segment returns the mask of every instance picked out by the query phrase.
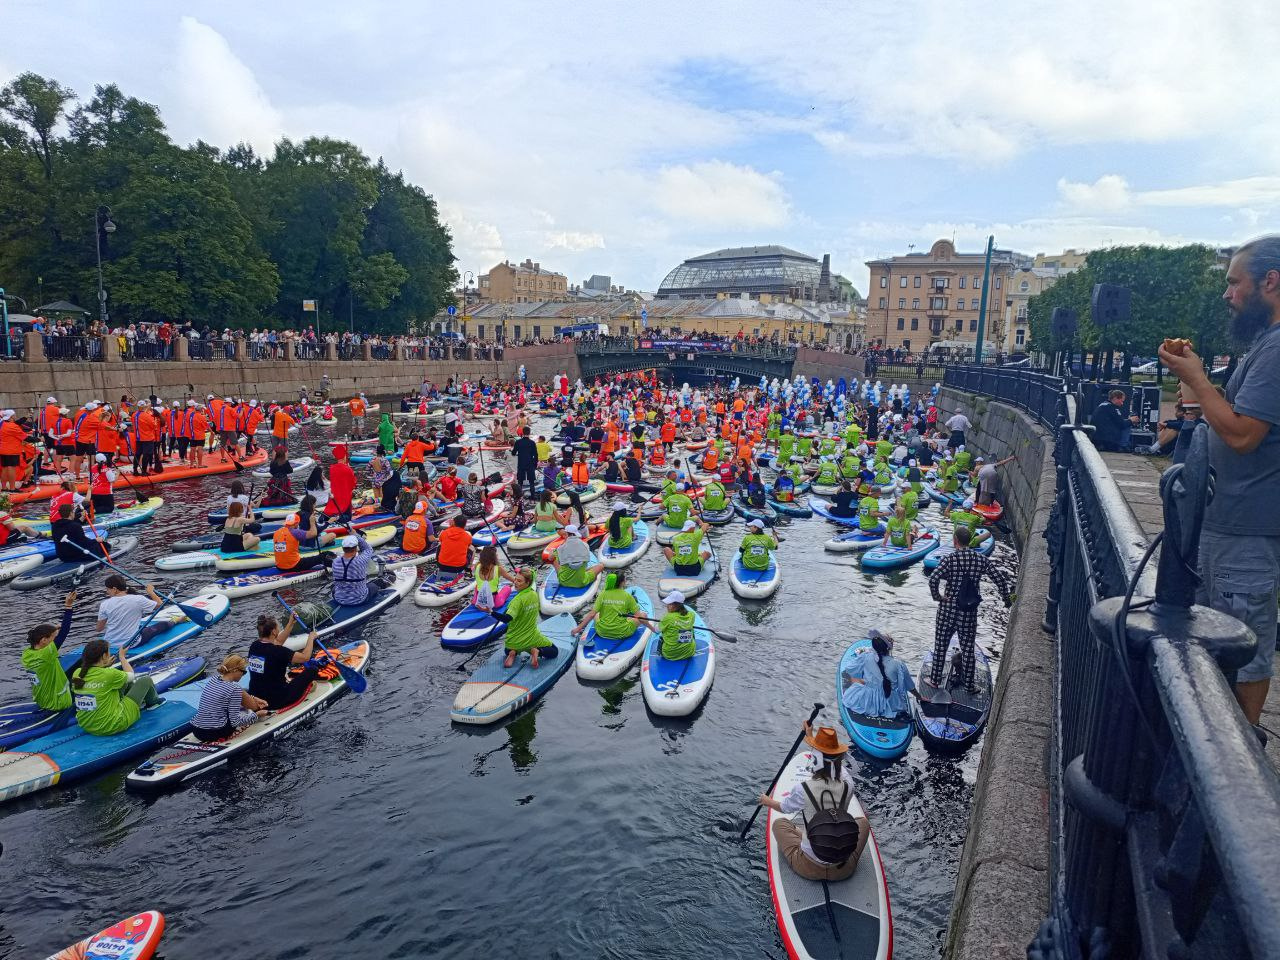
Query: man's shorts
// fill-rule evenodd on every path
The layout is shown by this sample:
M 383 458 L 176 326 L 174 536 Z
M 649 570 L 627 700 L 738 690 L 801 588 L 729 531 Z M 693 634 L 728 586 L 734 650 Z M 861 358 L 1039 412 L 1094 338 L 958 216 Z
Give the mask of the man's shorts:
M 1277 608 L 1277 590 L 1280 585 L 1280 537 L 1249 536 L 1226 534 L 1205 530 L 1201 534 L 1199 559 L 1202 582 L 1197 593 L 1197 602 L 1240 619 L 1257 636 L 1258 646 L 1254 659 L 1239 670 L 1236 680 L 1240 683 L 1269 679 L 1273 674 L 1273 661 L 1276 648 Z

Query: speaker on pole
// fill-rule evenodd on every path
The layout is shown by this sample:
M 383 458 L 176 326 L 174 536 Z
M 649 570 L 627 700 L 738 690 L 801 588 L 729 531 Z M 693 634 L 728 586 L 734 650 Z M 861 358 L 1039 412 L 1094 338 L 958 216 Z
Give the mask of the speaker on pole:
M 1071 341 L 1075 335 L 1078 323 L 1078 315 L 1076 311 L 1065 307 L 1054 307 L 1051 316 L 1051 331 L 1054 339 L 1066 342 Z
M 1096 326 L 1105 327 L 1127 321 L 1131 315 L 1131 291 L 1126 287 L 1114 284 L 1101 284 L 1094 285 L 1091 303 L 1092 320 Z

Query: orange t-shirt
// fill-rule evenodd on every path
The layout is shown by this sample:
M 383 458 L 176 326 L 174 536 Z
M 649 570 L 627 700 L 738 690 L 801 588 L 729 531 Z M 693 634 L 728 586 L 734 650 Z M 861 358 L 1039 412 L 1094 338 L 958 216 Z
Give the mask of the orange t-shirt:
M 148 410 L 140 410 L 137 415 L 137 423 L 138 437 L 140 441 L 158 441 L 160 436 L 159 421 L 155 414 Z
M 674 441 L 676 432 L 676 428 L 675 423 L 671 421 L 666 421 L 661 428 L 661 440 L 665 443 Z
M 353 398 L 349 403 L 349 411 L 352 417 L 363 417 L 366 412 L 366 406 L 364 401 L 359 398 Z
M 273 545 L 275 564 L 279 570 L 292 570 L 300 561 L 299 541 L 289 527 L 282 527 L 273 534 Z
M 401 547 L 404 551 L 415 554 L 421 554 L 426 547 L 427 537 L 427 525 L 423 516 L 419 514 L 414 514 L 404 520 L 404 524 Z
M 8 456 L 20 456 L 23 451 L 23 446 L 27 433 L 21 426 L 12 420 L 7 420 L 0 424 L 0 454 Z
M 297 422 L 282 409 L 276 411 L 274 415 L 272 431 L 274 437 L 282 440 L 287 439 L 289 428 Z
M 466 566 L 467 560 L 467 553 L 472 541 L 472 535 L 463 528 L 451 525 L 443 530 L 439 536 L 439 549 L 437 555 L 437 561 L 440 565 L 457 568 Z
M 422 441 L 418 439 L 414 439 L 405 444 L 402 461 L 407 464 L 419 464 L 423 463 L 427 450 L 427 445 Z
M 741 413 L 745 408 L 745 401 L 739 397 L 733 402 L 733 411 L 736 413 Z

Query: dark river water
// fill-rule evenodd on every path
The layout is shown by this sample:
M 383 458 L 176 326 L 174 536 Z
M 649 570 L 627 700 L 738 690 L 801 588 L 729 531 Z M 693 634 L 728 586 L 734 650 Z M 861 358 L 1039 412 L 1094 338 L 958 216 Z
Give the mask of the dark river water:
M 719 642 L 715 684 L 701 711 L 685 721 L 656 718 L 644 706 L 636 669 L 608 687 L 583 684 L 571 669 L 533 710 L 494 728 L 462 728 L 448 719 L 464 656 L 439 647 L 439 626 L 452 613 L 401 604 L 364 629 L 373 651 L 366 695 L 348 695 L 288 737 L 159 799 L 146 800 L 123 790 L 127 765 L 90 780 L 0 806 L 5 893 L 0 922 L 0 957 L 39 958 L 130 913 L 159 908 L 168 920 L 160 955 L 170 958 L 435 957 L 602 958 L 785 957 L 772 912 L 765 862 L 763 815 L 744 844 L 736 836 L 816 700 L 829 704 L 821 720 L 840 729 L 833 676 L 842 651 L 869 627 L 888 628 L 913 673 L 932 635 L 934 610 L 921 566 L 879 576 L 860 572 L 856 554 L 826 554 L 821 546 L 835 528 L 814 518 L 784 522 L 783 586 L 770 602 L 739 601 L 722 575 L 695 604 L 710 627 L 736 632 L 737 643 Z M 977 750 L 957 760 L 930 756 L 916 739 L 907 757 L 891 764 L 856 759 L 855 770 L 887 870 L 898 959 L 940 956 L 978 763 Z M 144 541 L 129 566 L 140 573 L 176 539 L 206 530 L 203 511 L 224 501 L 228 476 L 160 486 L 166 504 L 152 524 L 129 529 Z M 0 587 L 8 618 L 0 701 L 26 698 L 18 657 L 28 625 L 58 616 L 62 592 L 15 593 Z M 258 613 L 280 611 L 269 595 L 236 601 L 230 617 L 169 655 L 202 653 L 213 662 L 248 645 Z M 101 594 L 99 578 L 85 583 L 70 643 L 87 640 Z M 991 598 L 982 607 L 980 641 L 999 654 L 1007 613 Z M 653 549 L 629 571 L 656 601 L 662 554 Z M 740 523 L 712 530 L 712 541 L 728 555 L 744 531 Z M 191 593 L 213 577 L 192 572 L 157 581 Z M 996 558 L 1012 569 L 1017 558 L 1005 537 Z M 945 526 L 934 506 L 921 519 Z M 312 433 L 318 445 L 340 428 Z

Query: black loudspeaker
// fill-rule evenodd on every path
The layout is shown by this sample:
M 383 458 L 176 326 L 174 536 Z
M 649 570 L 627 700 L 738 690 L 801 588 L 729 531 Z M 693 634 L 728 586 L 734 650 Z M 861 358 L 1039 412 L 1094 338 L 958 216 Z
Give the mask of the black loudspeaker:
M 1124 322 L 1131 318 L 1131 292 L 1129 288 L 1113 284 L 1095 284 L 1093 291 L 1091 305 L 1093 324 L 1102 327 Z
M 1077 329 L 1078 317 L 1076 311 L 1065 307 L 1055 307 L 1052 312 L 1051 319 L 1051 330 L 1054 338 L 1061 341 L 1069 341 L 1073 339 Z

